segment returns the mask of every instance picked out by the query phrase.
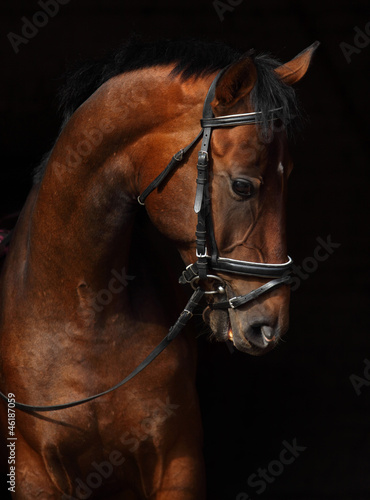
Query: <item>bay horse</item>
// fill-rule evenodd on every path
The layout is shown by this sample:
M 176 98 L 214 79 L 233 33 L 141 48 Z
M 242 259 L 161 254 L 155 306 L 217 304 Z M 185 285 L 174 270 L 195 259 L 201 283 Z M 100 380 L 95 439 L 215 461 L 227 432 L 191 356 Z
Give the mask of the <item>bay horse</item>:
M 287 144 L 287 128 L 298 111 L 292 86 L 304 76 L 318 43 L 312 45 L 286 64 L 252 51 L 242 54 L 222 44 L 194 41 L 145 43 L 133 39 L 107 59 L 81 66 L 70 77 L 61 97 L 65 117 L 58 139 L 35 173 L 33 186 L 15 227 L 0 279 L 0 390 L 10 406 L 15 402 L 14 485 L 8 487 L 15 499 L 49 499 L 200 500 L 205 498 L 201 419 L 195 384 L 197 353 L 193 322 L 187 323 L 201 298 L 205 298 L 203 318 L 216 340 L 230 342 L 243 352 L 258 355 L 271 351 L 288 328 L 289 284 L 287 279 L 291 262 L 287 256 L 285 220 L 287 180 L 292 167 Z M 2 444 L 7 453 L 9 434 L 7 403 L 1 404 Z M 122 387 L 109 392 L 122 378 L 134 372 L 149 357 L 152 362 Z M 177 282 L 182 262 L 187 266 L 179 281 L 191 284 L 195 291 L 182 312 L 190 293 Z M 168 347 L 154 359 L 157 345 Z

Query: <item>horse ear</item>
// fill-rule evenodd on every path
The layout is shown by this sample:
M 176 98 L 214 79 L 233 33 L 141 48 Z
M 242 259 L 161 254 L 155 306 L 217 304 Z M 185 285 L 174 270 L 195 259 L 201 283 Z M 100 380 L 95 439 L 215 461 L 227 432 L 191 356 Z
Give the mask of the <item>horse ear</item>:
M 294 59 L 278 67 L 274 71 L 282 81 L 288 85 L 291 85 L 297 82 L 304 76 L 307 71 L 311 61 L 313 54 L 317 48 L 321 43 L 317 41 L 297 55 Z
M 257 79 L 257 70 L 250 56 L 246 56 L 230 66 L 221 77 L 217 84 L 215 92 L 215 97 L 212 103 L 212 108 L 220 112 L 224 112 L 226 109 L 231 107 L 243 97 L 250 93 Z

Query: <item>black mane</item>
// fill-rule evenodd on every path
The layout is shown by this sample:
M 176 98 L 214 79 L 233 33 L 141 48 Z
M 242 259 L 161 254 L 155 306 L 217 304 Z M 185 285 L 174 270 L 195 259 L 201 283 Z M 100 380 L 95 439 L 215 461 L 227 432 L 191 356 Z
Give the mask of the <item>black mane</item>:
M 113 77 L 126 72 L 163 65 L 176 64 L 173 75 L 180 74 L 185 80 L 194 76 L 204 76 L 223 68 L 240 57 L 240 53 L 220 42 L 209 43 L 197 40 L 162 40 L 154 42 L 145 42 L 134 36 L 127 42 L 121 45 L 117 50 L 98 60 L 87 61 L 80 66 L 71 70 L 67 74 L 67 81 L 59 94 L 60 104 L 64 118 L 69 116 L 94 92 L 105 82 Z
M 241 57 L 242 53 L 220 42 L 209 42 L 198 40 L 162 40 L 154 42 L 145 42 L 134 36 L 115 51 L 100 59 L 88 61 L 66 73 L 66 82 L 59 92 L 59 105 L 63 119 L 63 127 L 77 108 L 105 82 L 115 76 L 130 71 L 162 65 L 175 64 L 172 74 L 181 76 L 184 80 L 194 77 L 201 77 L 215 72 L 236 61 Z M 251 50 L 250 54 L 253 59 L 257 69 L 258 79 L 251 95 L 252 103 L 256 111 L 262 111 L 264 118 L 262 126 L 267 127 L 267 111 L 274 108 L 283 108 L 279 116 L 286 127 L 298 114 L 294 90 L 280 81 L 272 70 L 282 63 L 266 54 L 255 55 Z M 44 156 L 41 163 L 35 172 L 34 182 L 39 182 L 42 178 L 50 152 Z

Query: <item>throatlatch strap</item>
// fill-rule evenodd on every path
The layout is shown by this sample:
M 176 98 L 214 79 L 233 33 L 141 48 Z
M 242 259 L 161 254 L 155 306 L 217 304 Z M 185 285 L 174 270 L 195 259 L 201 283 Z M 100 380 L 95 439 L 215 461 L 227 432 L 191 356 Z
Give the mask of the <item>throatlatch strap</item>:
M 201 130 L 193 141 L 188 145 L 184 148 L 179 151 L 174 155 L 169 163 L 166 167 L 150 184 L 143 192 L 138 198 L 138 202 L 143 205 L 144 205 L 146 199 L 150 193 L 156 189 L 173 170 L 177 166 L 181 163 L 185 155 L 191 148 L 200 138 L 202 136 L 203 130 Z
M 79 400 L 59 405 L 41 406 L 30 405 L 17 402 L 14 403 L 17 409 L 28 412 L 46 412 L 66 409 L 86 403 L 112 392 L 125 384 L 148 366 L 178 335 L 186 325 L 189 320 L 192 316 L 194 310 L 204 295 L 204 291 L 197 287 L 174 325 L 170 329 L 167 335 L 139 365 L 126 377 L 119 383 L 107 390 L 95 395 Z M 9 399 L 0 391 L 0 397 L 6 401 Z

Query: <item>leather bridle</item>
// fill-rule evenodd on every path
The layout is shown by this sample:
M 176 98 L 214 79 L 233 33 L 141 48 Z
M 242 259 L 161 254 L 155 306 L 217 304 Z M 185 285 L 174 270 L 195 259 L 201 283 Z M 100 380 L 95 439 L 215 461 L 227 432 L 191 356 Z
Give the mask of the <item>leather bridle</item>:
M 179 278 L 179 283 L 192 285 L 194 291 L 181 314 L 166 336 L 136 368 L 120 382 L 113 387 L 92 396 L 72 402 L 57 405 L 39 406 L 25 404 L 15 401 L 15 408 L 28 412 L 46 412 L 60 410 L 90 402 L 119 388 L 133 378 L 145 368 L 173 341 L 186 325 L 200 301 L 205 294 L 218 294 L 226 296 L 224 280 L 216 274 L 217 272 L 272 279 L 263 285 L 247 294 L 219 301 L 210 305 L 214 309 L 234 309 L 254 300 L 266 293 L 284 284 L 289 284 L 292 260 L 289 256 L 287 263 L 278 264 L 260 263 L 236 260 L 219 256 L 214 230 L 211 209 L 211 200 L 207 193 L 206 185 L 209 181 L 209 147 L 213 128 L 230 127 L 261 123 L 262 119 L 262 112 L 245 113 L 233 115 L 214 117 L 211 104 L 214 98 L 216 86 L 218 81 L 227 68 L 224 68 L 213 80 L 205 100 L 201 125 L 202 129 L 194 140 L 188 145 L 175 154 L 168 165 L 144 191 L 138 198 L 138 202 L 143 206 L 146 199 L 168 176 L 182 161 L 186 153 L 202 138 L 201 148 L 198 155 L 197 171 L 198 171 L 194 210 L 198 217 L 196 232 L 196 262 L 188 265 Z M 200 287 L 199 282 L 214 281 L 218 283 L 217 290 L 208 290 Z M 269 120 L 279 119 L 276 114 L 281 108 L 269 110 Z M 7 396 L 0 391 L 0 397 L 7 402 Z
M 213 81 L 206 97 L 203 109 L 203 117 L 201 121 L 202 130 L 188 146 L 176 153 L 169 164 L 138 198 L 138 202 L 143 205 L 148 195 L 162 183 L 173 169 L 182 161 L 186 152 L 202 137 L 201 148 L 198 154 L 197 172 L 197 186 L 194 205 L 194 210 L 198 218 L 196 230 L 196 253 L 197 261 L 187 266 L 179 279 L 179 283 L 184 284 L 189 283 L 195 288 L 200 281 L 212 280 L 219 283 L 217 290 L 204 290 L 204 294 L 213 293 L 225 294 L 225 284 L 223 279 L 218 276 L 217 272 L 274 279 L 248 294 L 211 304 L 212 309 L 226 309 L 239 307 L 267 292 L 290 281 L 289 275 L 293 262 L 289 256 L 287 262 L 280 264 L 260 263 L 236 260 L 219 256 L 214 230 L 213 220 L 211 210 L 211 200 L 206 187 L 209 180 L 209 151 L 212 129 L 255 124 L 260 123 L 262 119 L 262 112 L 254 112 L 214 117 L 211 103 L 214 99 L 217 83 L 227 68 L 223 68 Z M 277 113 L 281 108 L 269 110 L 268 119 L 272 121 L 278 119 Z

